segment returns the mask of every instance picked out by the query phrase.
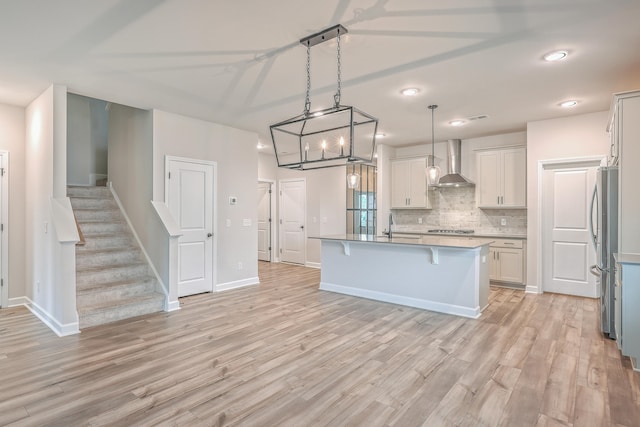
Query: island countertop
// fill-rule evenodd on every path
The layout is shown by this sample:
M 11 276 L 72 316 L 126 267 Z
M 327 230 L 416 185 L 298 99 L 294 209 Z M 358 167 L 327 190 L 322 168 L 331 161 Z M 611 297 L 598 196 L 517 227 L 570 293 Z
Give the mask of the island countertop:
M 447 248 L 470 249 L 476 249 L 489 244 L 493 241 L 491 238 L 459 237 L 436 235 L 409 236 L 395 235 L 390 239 L 386 236 L 359 234 L 341 234 L 339 235 L 332 235 L 313 237 L 309 237 L 313 239 L 349 242 L 356 242 L 382 244 L 426 246 L 433 246 Z

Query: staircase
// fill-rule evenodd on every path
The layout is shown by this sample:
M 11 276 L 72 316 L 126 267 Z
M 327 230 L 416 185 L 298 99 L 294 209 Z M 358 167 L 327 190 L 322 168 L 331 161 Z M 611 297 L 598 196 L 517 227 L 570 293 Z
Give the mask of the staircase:
M 162 293 L 156 291 L 159 287 L 124 217 L 110 191 L 107 187 L 92 187 L 68 186 L 68 192 L 76 219 L 86 243 L 76 245 L 76 286 L 77 298 L 76 303 L 79 317 L 80 329 L 163 310 L 165 297 Z

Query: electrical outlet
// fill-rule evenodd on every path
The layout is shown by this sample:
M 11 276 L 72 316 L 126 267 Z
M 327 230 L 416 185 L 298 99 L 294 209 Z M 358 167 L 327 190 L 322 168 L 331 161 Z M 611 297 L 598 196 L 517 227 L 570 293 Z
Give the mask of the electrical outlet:
M 420 217 L 418 219 L 418 224 L 422 224 L 423 223 L 423 219 L 424 218 Z
M 242 262 L 238 262 L 238 270 L 242 270 L 243 268 L 243 264 Z
M 502 225 L 500 226 L 506 226 L 507 224 L 507 219 L 505 218 L 501 218 L 500 224 Z

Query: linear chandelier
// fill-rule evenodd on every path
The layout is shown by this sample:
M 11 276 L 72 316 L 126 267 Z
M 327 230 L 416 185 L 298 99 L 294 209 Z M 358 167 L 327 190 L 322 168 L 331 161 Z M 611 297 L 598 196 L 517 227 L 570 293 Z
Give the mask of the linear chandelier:
M 302 170 L 341 166 L 354 162 L 371 163 L 373 159 L 378 119 L 354 107 L 341 104 L 341 35 L 349 32 L 341 25 L 337 25 L 302 39 L 299 42 L 307 48 L 306 74 L 307 78 L 306 95 L 303 113 L 284 121 L 271 125 L 270 130 L 277 162 L 279 167 Z M 311 82 L 310 63 L 312 46 L 337 38 L 337 86 L 333 107 L 312 111 L 310 98 Z

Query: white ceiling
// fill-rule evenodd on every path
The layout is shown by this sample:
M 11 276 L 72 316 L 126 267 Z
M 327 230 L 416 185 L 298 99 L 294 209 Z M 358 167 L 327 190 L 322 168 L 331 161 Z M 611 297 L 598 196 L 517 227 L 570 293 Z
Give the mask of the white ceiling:
M 349 31 L 342 44 L 342 104 L 353 105 L 379 118 L 381 131 L 388 136 L 383 142 L 398 146 L 430 141 L 430 118 L 426 105 L 437 103 L 435 139 L 468 138 L 526 129 L 526 122 L 608 109 L 612 92 L 640 89 L 640 0 L 451 0 L 444 2 L 417 0 L 103 0 L 99 1 L 65 0 L 0 0 L 0 103 L 25 106 L 52 83 L 66 85 L 70 92 L 145 109 L 157 108 L 257 132 L 264 143 L 269 143 L 268 125 L 302 113 L 304 103 L 306 50 L 297 40 L 341 22 Z M 312 110 L 332 105 L 336 82 L 335 40 L 312 47 Z M 558 63 L 546 63 L 540 58 L 554 49 L 568 49 L 570 57 Z M 448 121 L 483 114 L 490 117 L 453 128 Z M 419 87 L 419 96 L 408 98 L 400 95 L 401 88 Z M 580 104 L 569 110 L 558 107 L 559 102 L 575 98 Z

